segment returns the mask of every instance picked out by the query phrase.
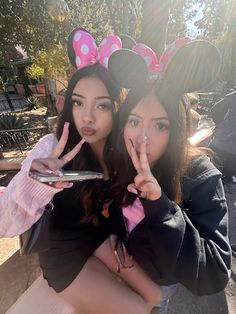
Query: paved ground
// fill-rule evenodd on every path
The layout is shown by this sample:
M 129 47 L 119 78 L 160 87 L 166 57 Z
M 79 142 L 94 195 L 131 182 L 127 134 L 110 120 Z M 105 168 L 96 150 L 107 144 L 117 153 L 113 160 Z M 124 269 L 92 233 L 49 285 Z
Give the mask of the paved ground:
M 19 256 L 18 247 L 18 242 L 17 237 L 13 239 L 0 239 L 0 252 L 4 252 L 4 254 L 0 254 L 0 275 L 0 314 L 5 314 L 6 311 L 40 274 L 37 257 L 35 255 L 29 256 Z M 236 314 L 236 259 L 233 258 L 232 272 L 230 281 L 225 290 L 220 293 L 210 296 L 198 297 L 194 296 L 182 287 L 179 287 L 176 292 L 170 303 L 169 314 Z M 227 199 L 229 205 L 230 239 L 232 243 L 236 243 L 236 184 L 227 184 L 225 187 Z M 11 252 L 15 252 L 10 258 Z M 32 313 L 24 313 L 28 314 Z

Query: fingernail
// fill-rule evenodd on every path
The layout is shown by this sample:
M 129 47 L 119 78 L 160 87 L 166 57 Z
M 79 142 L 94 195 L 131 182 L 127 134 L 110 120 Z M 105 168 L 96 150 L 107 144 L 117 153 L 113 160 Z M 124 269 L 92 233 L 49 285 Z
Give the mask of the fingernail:
M 57 170 L 53 172 L 55 173 L 54 174 L 59 176 L 59 177 L 63 176 L 63 172 L 59 171 L 61 170 Z
M 134 188 L 133 189 L 132 187 L 131 192 L 138 195 L 138 191 Z
M 85 139 L 82 138 L 80 142 L 78 143 L 81 144 L 81 145 L 86 142 Z
M 47 169 L 44 171 L 48 174 L 53 174 L 53 171 L 49 169 Z
M 65 187 L 66 188 L 70 188 L 74 185 L 73 184 L 72 182 L 68 182 Z
M 64 127 L 65 128 L 67 128 L 68 130 L 69 126 L 70 123 L 69 122 L 65 122 Z
M 146 143 L 147 141 L 147 136 L 145 135 L 143 135 L 143 142 Z
M 131 138 L 129 140 L 133 148 L 135 149 L 134 143 L 133 142 Z

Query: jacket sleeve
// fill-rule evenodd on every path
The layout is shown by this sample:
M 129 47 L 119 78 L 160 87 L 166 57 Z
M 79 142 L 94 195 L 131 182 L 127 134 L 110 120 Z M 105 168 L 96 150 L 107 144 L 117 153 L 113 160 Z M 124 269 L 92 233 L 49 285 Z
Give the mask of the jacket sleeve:
M 0 237 L 12 237 L 21 234 L 32 226 L 41 216 L 43 214 L 44 208 L 52 199 L 55 194 L 61 190 L 49 186 L 39 182 L 29 177 L 28 173 L 31 166 L 32 161 L 37 158 L 44 158 L 48 157 L 56 143 L 56 137 L 51 133 L 40 140 L 23 163 L 21 169 L 14 177 L 6 188 L 1 187 L 0 194 Z
M 164 193 L 158 201 L 142 201 L 146 215 L 145 219 L 138 225 L 130 235 L 129 246 L 134 256 L 147 272 L 149 267 L 154 267 L 160 278 L 173 278 L 182 284 L 195 294 L 199 295 L 216 293 L 224 288 L 229 280 L 231 263 L 231 253 L 228 238 L 228 218 L 227 207 L 222 182 L 219 175 L 215 175 L 208 178 L 193 188 L 183 209 L 169 200 Z M 150 261 L 146 264 L 144 257 L 148 252 Z M 141 240 L 143 244 L 136 245 Z M 147 237 L 151 240 L 147 242 Z

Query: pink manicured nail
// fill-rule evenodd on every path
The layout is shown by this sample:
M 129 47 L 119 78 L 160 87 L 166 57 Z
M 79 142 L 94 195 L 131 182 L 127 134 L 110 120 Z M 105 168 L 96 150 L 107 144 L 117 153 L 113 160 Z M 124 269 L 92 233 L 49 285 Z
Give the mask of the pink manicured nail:
M 82 144 L 86 142 L 85 139 L 82 138 L 79 143 L 79 144 L 83 145 Z
M 59 171 L 61 170 L 57 170 L 53 172 L 55 173 L 54 174 L 59 176 L 59 177 L 63 176 L 63 172 Z
M 70 123 L 69 122 L 65 122 L 64 127 L 65 128 L 67 128 L 68 130 L 69 126 Z
M 138 192 L 136 188 L 135 190 L 134 186 L 131 190 L 132 193 L 137 194 L 138 194 Z
M 49 169 L 47 169 L 44 171 L 48 174 L 53 174 L 53 171 Z
M 65 187 L 66 188 L 70 188 L 74 185 L 73 184 L 72 182 L 68 182 Z

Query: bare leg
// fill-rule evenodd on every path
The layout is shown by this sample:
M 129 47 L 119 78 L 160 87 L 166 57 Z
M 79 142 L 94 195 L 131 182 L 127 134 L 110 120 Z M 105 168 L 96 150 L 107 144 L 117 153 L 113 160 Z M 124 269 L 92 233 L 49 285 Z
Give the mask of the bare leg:
M 75 280 L 62 292 L 57 295 L 76 308 L 79 314 L 130 314 L 148 314 L 150 313 L 144 300 L 137 294 L 128 287 L 118 280 L 116 276 L 110 272 L 104 264 L 95 257 L 91 257 L 87 262 Z
M 122 269 L 118 275 L 117 270 L 117 263 L 113 251 L 112 251 L 109 239 L 107 239 L 93 254 L 98 258 L 113 272 L 120 277 L 133 289 L 144 298 L 148 305 L 150 311 L 155 305 L 159 304 L 162 298 L 162 292 L 160 286 L 153 282 L 145 272 L 141 268 L 137 263 L 133 262 L 134 266 L 131 268 Z

